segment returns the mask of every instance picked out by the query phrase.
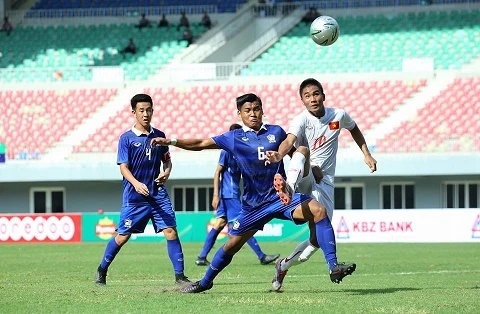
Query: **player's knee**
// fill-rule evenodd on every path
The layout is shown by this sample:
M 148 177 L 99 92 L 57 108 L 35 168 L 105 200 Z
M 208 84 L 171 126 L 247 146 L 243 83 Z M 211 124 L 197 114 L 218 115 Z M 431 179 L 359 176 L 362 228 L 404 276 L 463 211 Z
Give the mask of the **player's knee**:
M 298 146 L 300 147 L 296 148 L 296 152 L 298 152 L 302 154 L 307 158 L 310 158 L 310 151 L 308 147 L 304 146 Z
M 220 231 L 221 230 L 224 228 L 227 222 L 226 221 L 224 218 L 219 218 L 215 219 L 215 220 L 213 224 L 213 226 L 215 229 Z
M 178 238 L 178 237 L 177 233 L 176 228 L 170 227 L 162 230 L 166 239 L 169 240 L 174 240 Z
M 116 241 L 117 245 L 122 246 L 126 243 L 127 243 L 131 235 L 129 234 L 117 234 L 115 237 L 115 243 Z
M 322 205 L 317 202 L 315 202 L 315 206 L 312 207 L 314 208 L 311 208 L 312 215 L 314 216 L 314 221 L 316 222 L 321 220 L 327 217 L 327 213 L 325 206 Z

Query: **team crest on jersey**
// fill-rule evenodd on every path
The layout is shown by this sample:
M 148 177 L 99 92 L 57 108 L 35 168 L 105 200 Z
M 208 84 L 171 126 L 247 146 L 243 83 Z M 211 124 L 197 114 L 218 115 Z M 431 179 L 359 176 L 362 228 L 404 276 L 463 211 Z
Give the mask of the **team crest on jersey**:
M 233 227 L 233 230 L 237 230 L 240 226 L 240 222 L 239 224 L 238 220 L 236 220 Z
M 275 135 L 273 134 L 269 134 L 267 137 L 267 138 L 270 144 L 271 143 L 275 143 L 276 141 Z
M 138 147 L 142 145 L 143 144 L 139 142 L 135 142 L 134 141 L 133 146 Z
M 131 219 L 127 218 L 124 223 L 124 225 L 126 228 L 130 228 L 132 223 Z

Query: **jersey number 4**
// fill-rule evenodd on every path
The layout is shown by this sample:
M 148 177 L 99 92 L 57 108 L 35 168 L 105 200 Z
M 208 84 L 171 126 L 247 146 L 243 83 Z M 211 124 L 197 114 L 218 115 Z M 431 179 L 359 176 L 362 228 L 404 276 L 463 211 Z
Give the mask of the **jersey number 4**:
M 148 160 L 151 160 L 151 148 L 146 148 L 146 155 L 148 158 Z

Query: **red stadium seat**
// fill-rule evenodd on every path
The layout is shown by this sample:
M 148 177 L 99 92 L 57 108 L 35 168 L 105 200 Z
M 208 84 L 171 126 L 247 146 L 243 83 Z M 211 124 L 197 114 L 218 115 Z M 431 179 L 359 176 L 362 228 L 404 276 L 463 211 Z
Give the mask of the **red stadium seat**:
M 90 113 L 98 109 L 98 102 L 85 102 L 82 97 L 75 97 L 71 95 L 79 95 L 93 89 L 72 89 L 67 91 L 61 90 L 43 90 L 5 91 L 0 94 L 0 110 L 8 114 L 0 116 L 0 125 L 7 125 L 5 118 L 18 120 L 16 125 L 26 129 L 36 130 L 27 136 L 22 133 L 16 136 L 8 136 L 6 140 L 7 147 L 20 147 L 27 141 L 32 138 L 37 139 L 28 150 L 29 154 L 36 152 L 43 153 L 57 142 L 64 136 L 84 121 L 88 117 Z M 15 102 L 20 110 L 16 110 L 15 114 L 8 113 L 11 106 L 11 102 Z M 15 129 L 11 129 L 7 128 L 6 132 L 9 134 L 17 133 Z M 98 93 L 106 92 L 106 89 L 98 89 Z M 22 123 L 27 123 L 23 127 Z M 7 124 L 11 125 L 11 121 Z
M 467 138 L 468 141 L 475 141 L 480 133 L 480 127 L 478 123 L 475 125 L 475 119 L 470 118 L 479 110 L 474 107 L 480 102 L 480 98 L 479 94 L 471 93 L 473 79 L 469 78 L 458 78 L 453 83 L 448 86 L 422 108 L 418 112 L 414 120 L 403 123 L 397 128 L 388 133 L 384 138 L 379 140 L 380 143 L 390 141 L 393 143 L 395 139 L 399 142 L 408 142 L 419 143 L 419 145 L 409 145 L 409 151 L 424 151 L 428 146 L 435 150 L 446 149 L 450 151 L 475 150 L 479 149 L 468 146 L 464 147 L 458 143 L 450 143 L 461 138 Z M 377 152 L 388 152 L 384 144 L 378 146 Z M 426 81 L 422 80 L 419 85 L 413 90 L 418 90 L 419 87 L 425 85 Z M 452 91 L 455 95 L 444 96 Z M 467 98 L 462 95 L 469 95 Z M 404 137 L 399 140 L 399 136 Z M 480 80 L 476 79 L 478 84 Z M 399 149 L 394 151 L 398 153 Z

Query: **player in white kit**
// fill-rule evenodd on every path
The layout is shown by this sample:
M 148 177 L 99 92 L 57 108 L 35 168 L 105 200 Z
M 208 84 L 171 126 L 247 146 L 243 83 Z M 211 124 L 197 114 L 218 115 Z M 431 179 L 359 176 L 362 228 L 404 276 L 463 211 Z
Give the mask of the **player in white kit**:
M 329 219 L 332 220 L 334 205 L 334 179 L 338 146 L 338 137 L 342 128 L 349 130 L 354 140 L 363 153 L 365 162 L 372 172 L 376 171 L 376 160 L 371 156 L 363 135 L 353 119 L 342 109 L 324 107 L 325 96 L 322 85 L 316 79 L 310 78 L 301 83 L 299 90 L 301 99 L 306 109 L 292 119 L 288 132 L 287 138 L 282 142 L 277 152 L 270 151 L 266 153 L 266 159 L 270 162 L 279 162 L 293 147 L 304 146 L 309 147 L 309 152 L 298 151 L 293 154 L 287 171 L 285 183 L 280 175 L 275 177 L 275 185 L 279 195 L 283 202 L 288 204 L 291 192 L 297 190 L 305 194 L 311 194 L 318 202 L 326 207 Z M 315 232 L 311 233 L 311 237 L 298 245 L 290 255 L 283 259 L 277 260 L 275 276 L 273 280 L 274 291 L 280 289 L 287 271 L 292 266 L 304 262 L 318 249 L 318 243 L 314 236 Z M 309 161 L 311 167 L 309 172 Z

